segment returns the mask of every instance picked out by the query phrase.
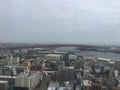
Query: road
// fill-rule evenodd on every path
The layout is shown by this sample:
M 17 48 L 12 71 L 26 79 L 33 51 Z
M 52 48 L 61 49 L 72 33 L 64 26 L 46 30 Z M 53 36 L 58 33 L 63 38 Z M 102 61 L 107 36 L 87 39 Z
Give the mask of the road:
M 47 88 L 51 79 L 51 76 L 45 76 L 47 77 L 43 80 L 42 81 L 37 88 L 34 89 L 36 90 L 47 90 Z

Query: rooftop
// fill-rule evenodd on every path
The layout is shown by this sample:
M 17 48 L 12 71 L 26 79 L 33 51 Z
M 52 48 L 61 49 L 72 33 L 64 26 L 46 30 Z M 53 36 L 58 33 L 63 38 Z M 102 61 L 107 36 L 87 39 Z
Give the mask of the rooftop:
M 84 80 L 82 81 L 84 86 L 91 86 L 92 82 L 88 80 Z
M 6 81 L 0 80 L 0 84 L 8 83 L 8 81 Z

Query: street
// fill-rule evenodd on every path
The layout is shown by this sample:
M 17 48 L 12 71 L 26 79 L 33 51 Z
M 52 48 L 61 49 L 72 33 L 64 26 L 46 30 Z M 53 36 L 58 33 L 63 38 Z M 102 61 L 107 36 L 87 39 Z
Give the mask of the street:
M 41 82 L 38 86 L 39 87 L 37 87 L 33 90 L 47 90 L 47 88 L 51 79 L 51 76 L 45 76 L 47 77 L 43 80 Z

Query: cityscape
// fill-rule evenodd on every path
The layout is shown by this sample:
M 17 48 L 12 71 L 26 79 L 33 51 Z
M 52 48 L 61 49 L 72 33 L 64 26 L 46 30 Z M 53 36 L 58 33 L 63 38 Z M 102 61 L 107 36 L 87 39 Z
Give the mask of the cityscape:
M 0 45 L 0 90 L 120 90 L 120 84 L 119 80 L 120 70 L 120 62 L 118 58 L 115 57 L 120 57 L 119 51 L 120 47 L 114 46 L 92 46 L 88 45 L 58 44 L 48 44 L 44 45 L 36 44 L 33 45 L 29 44 L 5 44 L 5 43 Z
M 120 90 L 120 36 L 120 0 L 0 0 L 0 90 Z

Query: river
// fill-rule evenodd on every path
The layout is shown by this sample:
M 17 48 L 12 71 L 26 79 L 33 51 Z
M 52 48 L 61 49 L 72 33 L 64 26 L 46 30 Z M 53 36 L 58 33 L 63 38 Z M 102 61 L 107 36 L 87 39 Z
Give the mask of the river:
M 99 57 L 111 59 L 117 61 L 115 60 L 120 60 L 120 54 L 117 54 L 108 52 L 104 52 L 92 51 L 82 51 L 78 50 L 74 47 L 60 47 L 62 48 L 57 48 L 56 51 L 71 51 L 75 53 L 75 55 L 80 56 L 92 55 L 96 57 Z

